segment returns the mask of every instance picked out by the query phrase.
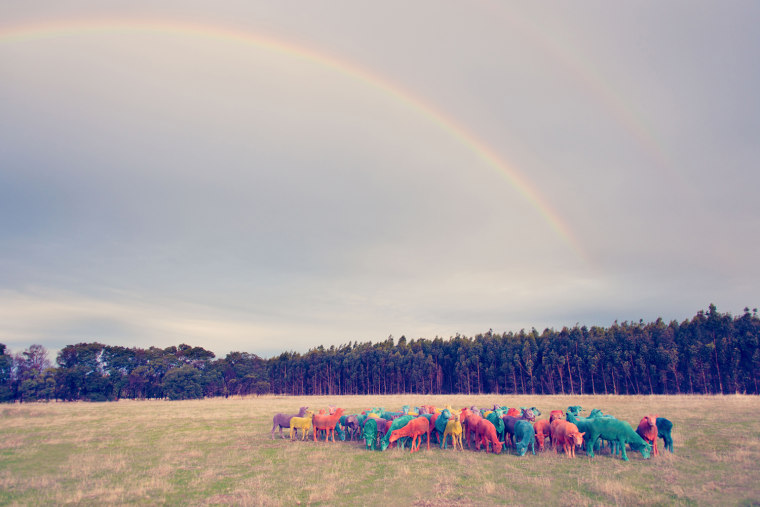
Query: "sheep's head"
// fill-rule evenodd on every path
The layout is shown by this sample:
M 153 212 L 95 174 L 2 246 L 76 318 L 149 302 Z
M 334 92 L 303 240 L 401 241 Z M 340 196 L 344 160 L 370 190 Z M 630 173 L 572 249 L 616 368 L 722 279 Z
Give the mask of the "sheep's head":
M 583 443 L 583 436 L 586 432 L 573 432 L 567 435 L 575 446 L 581 446 Z

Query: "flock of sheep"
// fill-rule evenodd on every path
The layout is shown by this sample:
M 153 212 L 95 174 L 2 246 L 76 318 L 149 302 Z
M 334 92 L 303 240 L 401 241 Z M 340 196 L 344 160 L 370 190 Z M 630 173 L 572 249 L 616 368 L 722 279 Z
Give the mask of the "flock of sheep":
M 297 438 L 299 430 L 304 441 L 310 433 L 315 441 L 323 434 L 325 439 L 353 440 L 363 438 L 367 449 L 386 449 L 397 441 L 403 450 L 407 442 L 411 442 L 411 452 L 416 452 L 424 441 L 429 449 L 431 441 L 445 449 L 450 442 L 454 449 L 463 450 L 465 446 L 479 450 L 483 447 L 488 452 L 500 453 L 503 447 L 512 447 L 519 456 L 545 449 L 547 438 L 555 452 L 562 449 L 567 457 L 574 457 L 576 447 L 581 446 L 590 458 L 605 441 L 613 454 L 620 454 L 622 459 L 628 461 L 626 447 L 641 453 L 644 458 L 649 458 L 650 454 L 658 455 L 657 439 L 662 438 L 666 449 L 673 453 L 672 422 L 654 415 L 644 415 L 635 431 L 629 423 L 595 409 L 586 418 L 578 415 L 584 410 L 579 406 L 569 406 L 566 412 L 552 409 L 549 419 L 535 419 L 542 413 L 536 408 L 495 406 L 491 409 L 464 408 L 456 410 L 449 406 L 443 409 L 425 405 L 413 409 L 408 406 L 393 412 L 375 408 L 356 414 L 345 415 L 342 408 L 331 407 L 316 414 L 304 407 L 296 414 L 276 414 L 273 419 L 272 438 L 279 427 L 280 437 L 284 428 L 289 429 L 291 441 Z

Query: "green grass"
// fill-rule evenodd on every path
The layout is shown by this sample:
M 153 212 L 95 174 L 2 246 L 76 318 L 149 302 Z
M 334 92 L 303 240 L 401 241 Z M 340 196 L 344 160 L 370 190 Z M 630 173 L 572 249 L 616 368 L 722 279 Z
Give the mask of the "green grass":
M 760 482 L 757 473 L 760 460 L 760 398 L 745 396 L 582 396 L 457 396 L 319 397 L 259 397 L 178 402 L 158 401 L 123 401 L 116 403 L 55 403 L 0 406 L 0 505 L 78 504 L 281 505 L 399 504 L 432 505 L 454 502 L 465 505 L 514 504 L 639 505 L 757 505 L 760 500 Z M 627 463 L 604 452 L 589 460 L 582 452 L 574 459 L 548 452 L 533 457 L 433 448 L 413 454 L 396 449 L 366 452 L 363 442 L 305 442 L 269 437 L 274 412 L 295 412 L 301 404 L 317 409 L 339 404 L 350 414 L 375 405 L 391 409 L 424 403 L 459 408 L 466 405 L 490 406 L 496 403 L 512 406 L 537 406 L 546 416 L 550 410 L 579 404 L 588 410 L 596 407 L 636 425 L 643 415 L 653 412 L 673 420 L 675 454 L 666 453 L 648 460 L 631 451 Z

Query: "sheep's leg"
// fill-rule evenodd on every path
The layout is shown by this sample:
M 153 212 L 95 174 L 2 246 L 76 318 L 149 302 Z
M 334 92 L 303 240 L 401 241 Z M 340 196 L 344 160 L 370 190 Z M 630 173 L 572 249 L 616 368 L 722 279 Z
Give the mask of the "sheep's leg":
M 626 447 L 625 442 L 621 439 L 617 441 L 621 451 L 621 456 L 624 461 L 629 461 L 628 456 L 627 458 Z
M 588 456 L 592 458 L 594 457 L 594 444 L 596 440 L 597 437 L 594 435 L 586 435 L 589 437 L 587 443 L 587 447 L 586 451 Z M 593 437 L 595 438 L 590 438 Z

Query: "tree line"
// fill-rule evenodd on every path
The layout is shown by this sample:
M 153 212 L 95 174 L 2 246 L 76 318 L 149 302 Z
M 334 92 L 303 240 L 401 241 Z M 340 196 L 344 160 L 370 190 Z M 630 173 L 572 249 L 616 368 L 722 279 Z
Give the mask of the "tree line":
M 55 365 L 50 364 L 45 348 L 37 344 L 16 355 L 7 354 L 5 345 L 0 344 L 0 401 L 64 400 L 181 399 L 267 393 L 297 395 L 390 394 L 677 394 L 684 393 L 717 394 L 741 393 L 760 394 L 760 320 L 755 309 L 736 316 L 720 312 L 712 305 L 684 322 L 616 322 L 609 327 L 579 327 L 501 333 L 487 332 L 471 337 L 400 339 L 313 348 L 304 354 L 290 351 L 268 359 L 244 352 L 233 352 L 218 360 L 211 351 L 183 344 L 177 347 L 140 349 L 89 343 L 65 346 L 58 354 Z

